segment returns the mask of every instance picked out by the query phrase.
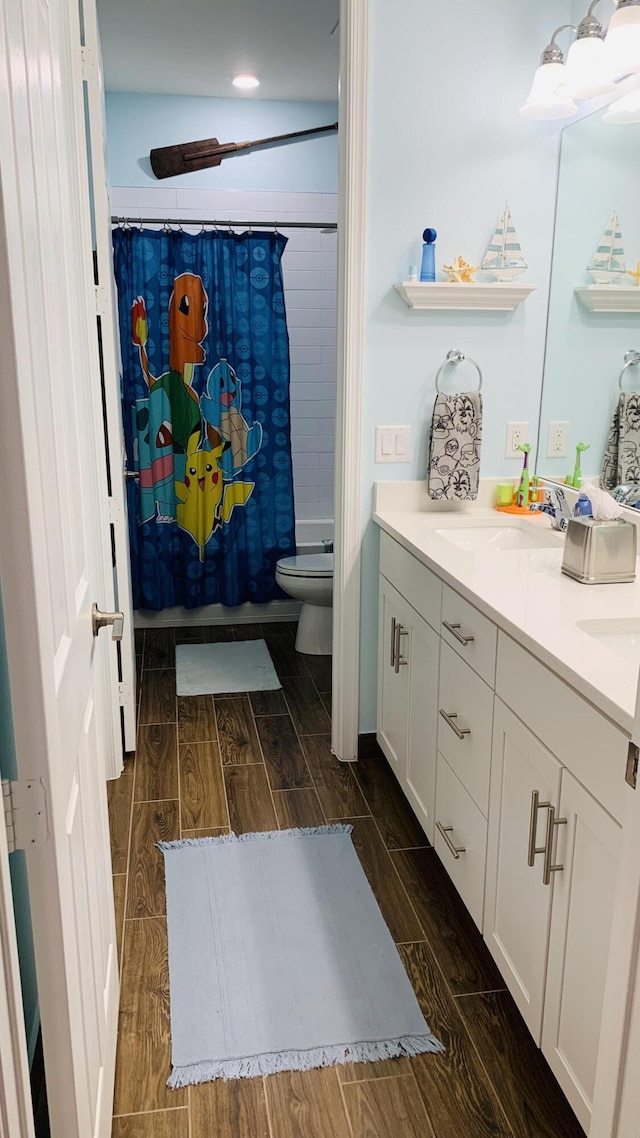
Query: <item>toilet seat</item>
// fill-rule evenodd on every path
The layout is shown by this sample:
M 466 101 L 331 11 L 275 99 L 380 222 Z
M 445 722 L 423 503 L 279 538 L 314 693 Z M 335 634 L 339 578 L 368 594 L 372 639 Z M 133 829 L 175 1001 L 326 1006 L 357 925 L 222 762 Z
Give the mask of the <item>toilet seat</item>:
M 333 576 L 333 553 L 322 553 L 284 558 L 278 561 L 277 568 L 281 575 L 302 578 L 328 578 Z

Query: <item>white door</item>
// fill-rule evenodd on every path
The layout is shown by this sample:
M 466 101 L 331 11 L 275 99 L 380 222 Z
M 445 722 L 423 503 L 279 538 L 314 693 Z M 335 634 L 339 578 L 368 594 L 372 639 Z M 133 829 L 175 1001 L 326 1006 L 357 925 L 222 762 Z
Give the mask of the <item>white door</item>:
M 19 969 L 6 834 L 4 826 L 0 824 L 0 1138 L 33 1138 L 34 1133 L 25 1032 L 22 1009 Z
M 116 606 L 125 615 L 124 634 L 118 650 L 120 676 L 119 693 L 123 716 L 124 749 L 129 752 L 135 750 L 136 732 L 136 672 L 125 468 L 126 464 L 120 389 L 121 366 L 117 324 L 110 210 L 105 149 L 106 131 L 101 55 L 95 0 L 82 0 L 83 74 L 86 86 L 87 138 L 90 154 L 90 190 L 93 203 L 97 310 L 104 396 L 105 433 L 108 440 L 109 512 L 115 559 Z M 121 756 L 117 755 L 117 767 L 107 771 L 108 777 L 116 777 L 122 770 Z
M 563 769 L 559 816 L 566 820 L 558 835 L 556 859 L 563 867 L 555 876 L 542 1042 L 542 1050 L 584 1129 L 588 1132 L 591 1116 L 609 948 L 614 894 L 622 840 L 621 827 L 591 796 L 568 771 Z
M 409 621 L 406 615 L 407 605 L 403 597 L 380 575 L 379 624 L 379 633 L 377 738 L 398 779 L 404 784 L 406 780 L 409 704 L 409 688 L 407 655 L 409 632 Z
M 638 746 L 640 742 L 640 687 L 632 739 L 635 752 L 631 751 L 627 773 L 626 806 L 623 822 L 621 858 L 614 898 L 613 917 L 591 1124 L 589 1138 L 639 1138 L 640 1134 L 640 947 L 640 777 L 638 773 Z
M 104 773 L 121 745 L 119 711 L 111 686 L 113 647 L 105 630 L 97 640 L 92 633 L 92 603 L 107 611 L 113 606 L 99 366 L 95 333 L 78 6 L 75 0 L 16 0 L 0 6 L 0 415 L 0 565 L 19 780 L 40 782 L 46 798 L 48 838 L 26 848 L 46 1073 L 53 1138 L 105 1138 L 109 1135 L 117 1027 L 118 981 Z
M 484 938 L 536 1043 L 540 1043 L 553 884 L 553 874 L 549 884 L 543 882 L 543 852 L 546 843 L 547 803 L 558 808 L 561 765 L 497 697 L 495 703 L 489 816 L 491 820 L 488 840 Z
M 408 741 L 406 767 L 406 791 L 429 840 L 433 843 L 435 826 L 435 808 L 437 712 L 440 636 L 415 612 L 411 618 L 409 643 L 404 645 L 404 651 L 408 653 L 409 712 Z

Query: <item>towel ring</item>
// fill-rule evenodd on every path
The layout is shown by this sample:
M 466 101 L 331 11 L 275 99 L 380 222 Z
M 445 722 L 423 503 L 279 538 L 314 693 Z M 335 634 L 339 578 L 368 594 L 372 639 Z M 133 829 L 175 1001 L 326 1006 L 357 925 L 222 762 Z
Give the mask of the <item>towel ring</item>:
M 481 369 L 477 362 L 469 357 L 459 350 L 453 349 L 446 354 L 448 355 L 437 371 L 435 384 L 437 393 L 440 393 L 439 382 L 441 374 L 448 365 L 458 364 L 466 360 L 476 368 L 479 379 L 477 391 L 480 392 L 482 389 L 483 378 Z M 634 362 L 640 362 L 640 353 L 635 353 L 638 358 Z
M 623 383 L 626 370 L 635 365 L 640 365 L 640 352 L 632 349 L 625 354 L 625 362 L 620 374 L 619 383 L 619 387 L 622 392 L 623 389 Z

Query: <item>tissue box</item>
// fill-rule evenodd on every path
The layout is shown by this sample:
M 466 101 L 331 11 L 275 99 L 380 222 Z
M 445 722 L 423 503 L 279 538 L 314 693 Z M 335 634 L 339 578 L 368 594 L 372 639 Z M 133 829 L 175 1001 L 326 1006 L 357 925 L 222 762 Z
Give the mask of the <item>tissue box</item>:
M 594 584 L 632 582 L 636 575 L 637 531 L 634 524 L 623 519 L 609 521 L 599 520 L 589 517 L 572 518 L 568 523 L 562 567 L 562 572 L 582 583 Z

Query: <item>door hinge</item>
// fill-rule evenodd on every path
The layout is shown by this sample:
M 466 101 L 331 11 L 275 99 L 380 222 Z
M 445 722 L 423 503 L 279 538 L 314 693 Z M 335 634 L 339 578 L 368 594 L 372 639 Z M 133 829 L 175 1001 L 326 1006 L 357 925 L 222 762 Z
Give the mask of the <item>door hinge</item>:
M 120 706 L 125 706 L 131 701 L 131 688 L 129 684 L 125 682 L 119 682 L 119 700 Z
M 625 780 L 630 787 L 635 790 L 637 788 L 639 763 L 640 757 L 640 749 L 637 744 L 630 742 L 628 748 L 628 752 L 626 768 Z
M 94 285 L 95 295 L 95 304 L 97 316 L 105 317 L 109 311 L 108 304 L 108 291 L 105 285 Z
M 96 73 L 97 67 L 97 54 L 95 49 L 86 45 L 81 47 L 82 74 L 83 80 L 88 81 Z
M 2 780 L 2 802 L 9 853 L 30 848 L 43 843 L 47 839 L 48 833 L 45 787 L 41 779 L 15 781 Z
M 116 525 L 122 518 L 122 507 L 120 501 L 113 497 L 108 497 L 108 506 L 109 522 Z

